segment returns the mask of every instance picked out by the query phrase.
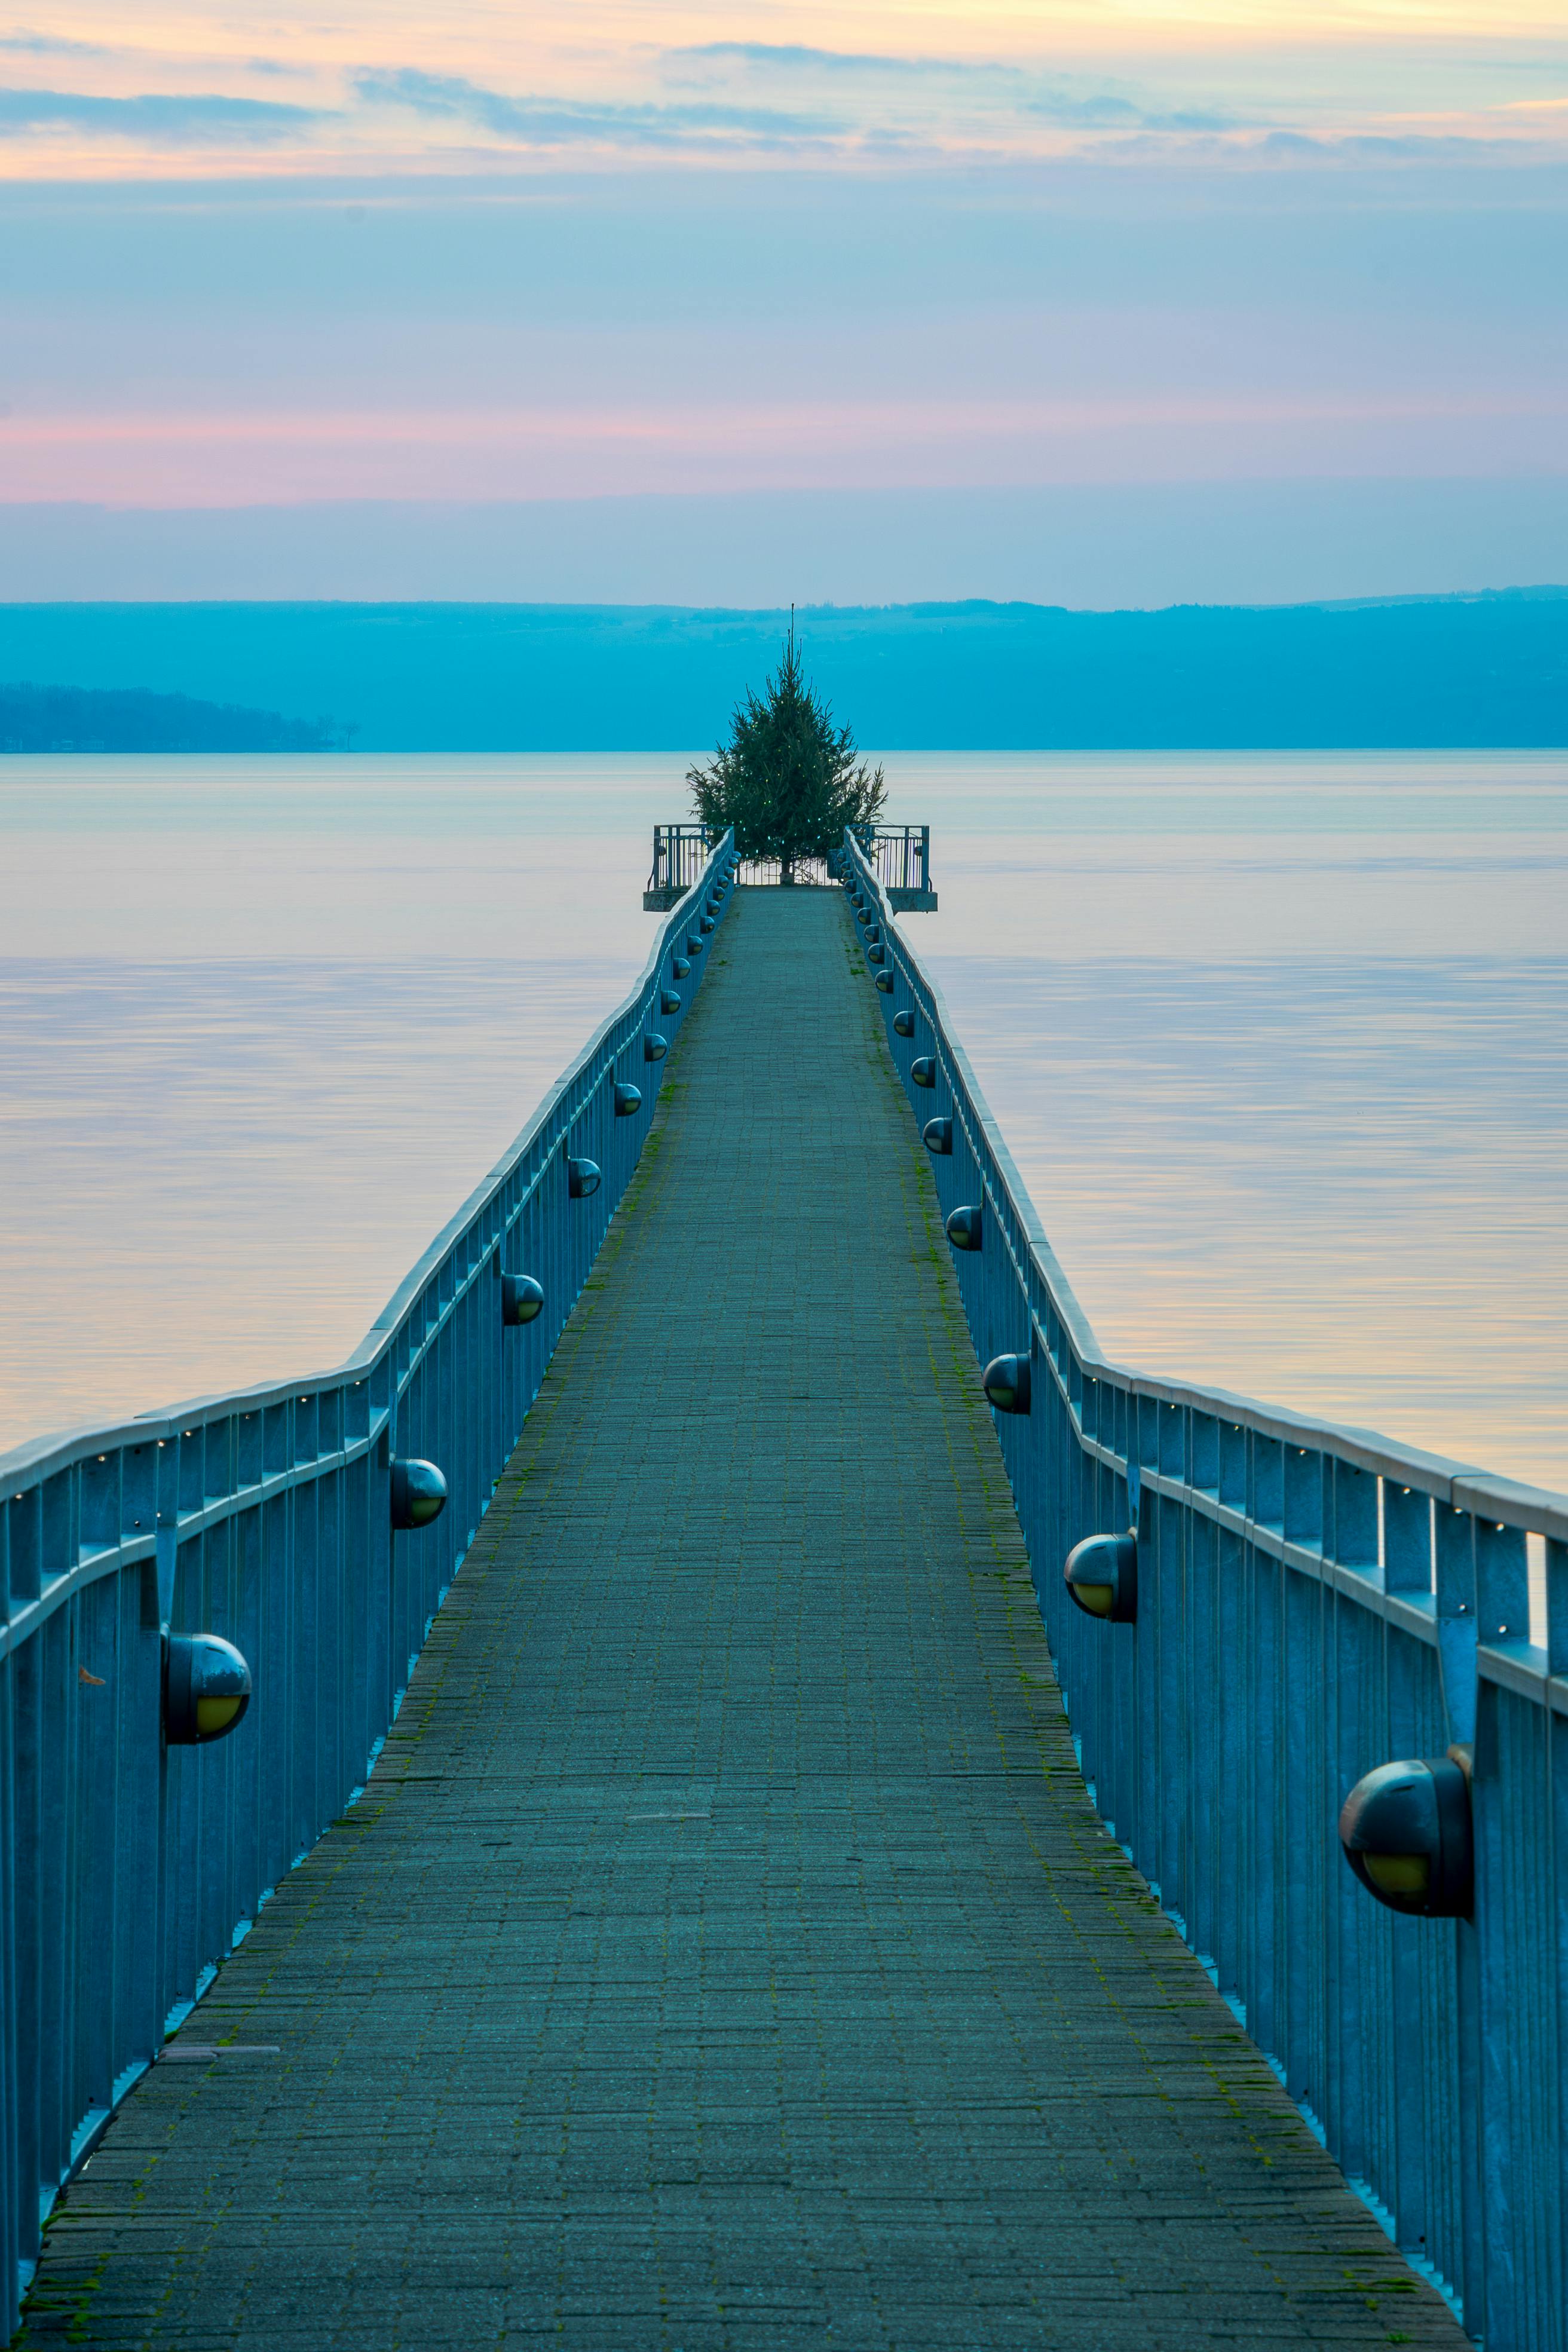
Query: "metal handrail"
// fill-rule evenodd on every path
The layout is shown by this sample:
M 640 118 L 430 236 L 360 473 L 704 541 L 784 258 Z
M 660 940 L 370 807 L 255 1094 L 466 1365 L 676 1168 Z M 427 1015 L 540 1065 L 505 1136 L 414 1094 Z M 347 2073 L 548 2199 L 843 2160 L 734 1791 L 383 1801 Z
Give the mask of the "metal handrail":
M 1021 1355 L 1034 1373 L 1029 1408 L 994 1415 L 1080 1762 L 1100 1811 L 1351 2179 L 1407 2254 L 1440 2284 L 1491 2352 L 1565 2352 L 1568 2327 L 1568 1499 L 1373 1433 L 1114 1364 L 1105 1356 L 1050 1244 L 932 980 L 906 943 L 873 864 L 847 833 L 840 870 L 877 923 L 889 1045 L 917 1116 L 951 1119 L 951 1152 L 932 1157 L 941 1208 L 980 1207 L 982 1244 L 952 1255 L 979 1358 Z M 1341 1859 L 1335 1824 L 1345 1795 L 1374 1766 L 1453 1748 L 1464 1760 L 1474 1813 L 1474 1916 L 1447 1919 L 1401 1916 L 1374 1904 Z M 1073 1605 L 1062 1575 L 1068 1552 L 1084 1538 L 1134 1528 L 1137 1613 L 1131 1622 L 1100 1622 Z
M 647 886 L 648 892 L 693 887 L 714 845 L 714 835 L 701 824 L 679 822 L 654 824 L 652 860 Z
M 857 841 L 873 862 L 882 883 L 897 894 L 894 904 L 937 903 L 930 885 L 930 824 L 869 825 L 855 828 Z M 645 891 L 646 908 L 668 903 L 669 894 L 688 888 L 713 838 L 704 825 L 692 822 L 657 822 L 653 828 L 652 861 Z M 742 885 L 770 885 L 784 879 L 778 856 L 747 856 L 737 870 Z M 830 859 L 814 852 L 792 860 L 792 880 L 805 885 L 831 884 Z
M 346 1362 L 329 1370 L 32 1441 L 0 1457 L 0 2312 L 10 2333 L 53 2199 L 284 1874 L 356 1796 L 401 1702 L 414 1662 L 470 1542 L 647 1137 L 658 1078 L 658 1045 L 677 1035 L 731 898 L 716 887 L 733 869 L 728 832 L 662 927 L 640 980 L 558 1079 L 515 1141 L 437 1235 Z M 241 1735 L 205 1750 L 165 1745 L 161 1729 L 165 1637 L 191 1631 L 226 1636 L 251 1664 L 256 1696 Z M 437 1464 L 449 1497 L 435 1525 L 405 1533 L 392 1528 L 393 1465 L 414 1457 Z M 543 1287 L 537 1319 L 508 1327 L 502 1303 L 520 1275 Z
M 901 891 L 925 893 L 930 892 L 930 824 L 868 825 L 852 828 L 856 841 L 884 887 Z

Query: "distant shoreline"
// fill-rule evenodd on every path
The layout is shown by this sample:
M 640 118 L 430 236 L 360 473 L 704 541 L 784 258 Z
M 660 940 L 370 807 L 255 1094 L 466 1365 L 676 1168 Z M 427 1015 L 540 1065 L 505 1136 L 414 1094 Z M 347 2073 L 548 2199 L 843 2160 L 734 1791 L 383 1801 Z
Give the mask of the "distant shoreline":
M 1015 603 L 803 607 L 798 625 L 815 677 L 860 740 L 882 751 L 1250 751 L 1557 750 L 1568 745 L 1568 588 L 1542 587 L 1461 595 L 1265 606 L 1187 606 L 1098 613 Z M 0 678 L 33 683 L 0 688 L 0 744 L 15 750 L 474 751 L 685 751 L 715 740 L 740 695 L 773 662 L 788 614 L 777 611 L 643 605 L 272 603 L 0 604 Z M 16 723 L 17 698 L 31 698 L 28 729 Z
M 43 686 L 0 683 L 0 754 L 245 752 L 257 753 L 317 752 L 349 749 L 349 731 L 330 721 L 294 720 L 272 712 L 138 689 L 97 689 L 70 686 Z

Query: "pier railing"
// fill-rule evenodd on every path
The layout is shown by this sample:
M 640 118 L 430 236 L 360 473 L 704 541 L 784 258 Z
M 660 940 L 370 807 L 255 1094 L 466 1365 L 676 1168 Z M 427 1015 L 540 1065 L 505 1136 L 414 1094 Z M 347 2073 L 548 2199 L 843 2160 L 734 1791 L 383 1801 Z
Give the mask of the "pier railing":
M 847 835 L 840 872 L 856 898 L 896 1066 L 927 1137 L 967 1318 L 980 1356 L 1073 1734 L 1097 1807 L 1332 2154 L 1405 2253 L 1443 2284 L 1488 2352 L 1562 2352 L 1568 2344 L 1568 1501 L 1378 1437 L 1108 1362 L 1058 1262 L 932 982 L 899 932 L 883 883 L 858 843 Z M 1432 1759 L 1462 1810 L 1436 1849 L 1372 1855 L 1397 1901 L 1436 1900 L 1447 1871 L 1458 1916 L 1408 1916 L 1382 1906 L 1345 1865 L 1338 1823 L 1347 1795 L 1380 1765 Z M 1076 1606 L 1063 1575 L 1069 1554 L 1088 1538 L 1133 1538 L 1078 1558 Z M 1426 1835 L 1409 1817 L 1404 1846 Z
M 644 895 L 644 911 L 667 911 L 673 908 L 700 878 L 713 846 L 713 837 L 700 824 L 679 823 L 656 823 L 653 828 L 652 865 Z
M 936 910 L 939 899 L 930 879 L 930 825 L 858 827 L 855 837 L 874 868 L 893 908 L 899 911 Z M 646 911 L 665 911 L 692 886 L 710 846 L 712 836 L 696 823 L 658 823 L 654 825 L 652 862 L 643 901 Z M 737 867 L 737 878 L 744 886 L 772 886 L 785 879 L 779 858 L 746 858 Z M 801 886 L 829 887 L 834 880 L 829 859 L 815 855 L 794 860 L 789 879 Z
M 0 1456 L 0 2312 L 8 2336 L 52 2200 L 283 1876 L 357 1794 L 399 1706 L 411 1668 L 493 1490 L 647 1134 L 665 1045 L 677 1035 L 731 900 L 731 835 L 707 852 L 691 888 L 663 926 L 641 981 L 567 1069 L 506 1155 L 437 1238 L 347 1363 L 331 1370 L 37 1443 Z M 182 1644 L 198 1633 L 222 1636 L 247 1662 L 254 1691 L 243 1736 L 211 1743 L 170 1662 L 189 1673 Z M 445 1478 L 447 1502 L 431 1525 L 406 1525 L 430 1509 L 428 1464 Z
M 855 828 L 856 842 L 873 870 L 893 911 L 935 911 L 938 901 L 930 878 L 930 825 L 883 826 Z
M 662 911 L 673 906 L 689 887 L 709 853 L 712 837 L 700 824 L 687 823 L 657 823 L 653 829 L 653 859 L 643 898 L 644 911 Z M 784 882 L 781 859 L 748 857 L 736 864 L 736 878 L 743 887 L 769 887 Z M 834 877 L 826 856 L 808 856 L 793 860 L 789 881 L 803 887 L 832 887 Z

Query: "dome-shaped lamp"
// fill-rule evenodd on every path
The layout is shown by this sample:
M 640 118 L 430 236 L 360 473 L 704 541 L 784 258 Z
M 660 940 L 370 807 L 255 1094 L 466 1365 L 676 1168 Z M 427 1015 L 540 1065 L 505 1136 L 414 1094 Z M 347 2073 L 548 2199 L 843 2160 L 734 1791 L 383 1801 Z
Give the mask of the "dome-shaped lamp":
M 939 1156 L 951 1156 L 952 1149 L 952 1123 L 951 1118 L 934 1118 L 926 1123 L 922 1130 L 922 1140 L 929 1150 Z
M 679 992 L 672 989 L 664 989 L 660 992 L 659 1009 L 662 1015 L 672 1015 L 679 1012 L 682 1001 Z
M 642 1108 L 643 1097 L 641 1089 L 635 1085 L 625 1082 L 616 1082 L 614 1088 L 614 1112 L 617 1118 L 634 1116 Z
M 668 1052 L 668 1040 L 659 1033 L 650 1031 L 645 1034 L 643 1040 L 643 1057 L 646 1063 L 656 1063 L 664 1058 Z
M 509 1326 L 523 1326 L 537 1318 L 544 1303 L 544 1293 L 541 1285 L 533 1276 L 502 1273 L 502 1321 Z
M 895 976 L 891 970 L 884 968 L 876 971 L 873 976 L 876 989 L 885 994 L 892 994 L 895 985 Z
M 922 1056 L 915 1059 L 910 1065 L 910 1076 L 915 1086 L 927 1089 L 933 1088 L 936 1083 L 936 1066 L 933 1057 Z
M 235 1644 L 211 1633 L 165 1636 L 163 1666 L 163 1718 L 165 1741 L 171 1745 L 209 1744 L 225 1737 L 236 1727 L 247 1708 L 252 1692 L 251 1670 Z
M 597 1192 L 603 1180 L 599 1165 L 587 1158 L 568 1158 L 567 1163 L 569 1197 L 575 1199 L 589 1197 Z
M 984 1223 L 982 1208 L 978 1203 L 953 1208 L 944 1223 L 947 1237 L 955 1250 L 965 1252 L 977 1252 L 983 1247 Z
M 1137 1606 L 1137 1543 L 1134 1532 L 1122 1535 L 1098 1535 L 1085 1539 L 1072 1549 L 1064 1566 L 1064 1577 L 1068 1593 L 1082 1612 L 1101 1620 L 1126 1622 L 1135 1620 Z
M 1338 1822 L 1342 1846 L 1351 1869 L 1379 1902 L 1394 1910 L 1424 1916 L 1468 1916 L 1474 1905 L 1474 1858 L 1468 1750 L 1453 1747 L 1443 1759 L 1394 1761 L 1375 1768 L 1354 1785 L 1346 1799 Z
M 391 1468 L 390 1510 L 393 1528 L 409 1531 L 424 1528 L 438 1517 L 447 1499 L 447 1484 L 438 1466 L 426 1460 L 409 1457 L 394 1460 Z
M 1011 1354 L 999 1355 L 988 1363 L 983 1374 L 983 1385 L 988 1401 L 995 1410 L 1011 1414 L 1028 1414 L 1031 1403 L 1031 1366 L 1028 1355 Z
M 914 1015 L 912 1011 L 907 1008 L 895 1013 L 893 1025 L 895 1034 L 905 1039 L 912 1038 L 914 1032 Z
M 671 958 L 671 971 L 673 978 L 679 981 L 689 977 L 692 967 L 689 961 L 684 956 L 677 955 Z

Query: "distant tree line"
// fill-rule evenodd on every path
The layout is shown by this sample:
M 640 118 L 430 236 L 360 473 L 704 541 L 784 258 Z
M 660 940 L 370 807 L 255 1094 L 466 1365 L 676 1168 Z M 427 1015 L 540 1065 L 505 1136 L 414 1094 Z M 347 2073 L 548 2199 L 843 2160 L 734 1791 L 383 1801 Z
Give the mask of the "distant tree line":
M 0 753 L 300 752 L 346 751 L 353 730 L 331 720 L 295 720 L 271 712 L 137 689 L 102 690 L 25 684 L 0 684 Z
M 1568 744 L 1568 588 L 1369 604 L 1085 612 L 975 602 L 811 612 L 808 666 L 864 741 L 881 751 L 1224 751 L 1562 747 Z M 185 694 L 264 706 L 290 681 L 290 701 L 353 721 L 354 749 L 402 752 L 681 751 L 688 760 L 743 689 L 774 667 L 788 612 L 640 607 L 434 604 L 0 604 L 0 678 L 179 678 Z

